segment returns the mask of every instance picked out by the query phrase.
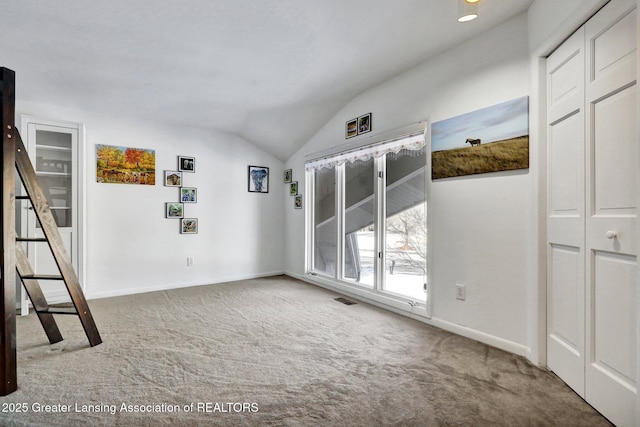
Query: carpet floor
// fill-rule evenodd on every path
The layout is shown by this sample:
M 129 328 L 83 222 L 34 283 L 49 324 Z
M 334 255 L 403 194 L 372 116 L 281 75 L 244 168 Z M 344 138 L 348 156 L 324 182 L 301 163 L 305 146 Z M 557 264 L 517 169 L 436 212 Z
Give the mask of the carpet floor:
M 0 426 L 480 426 L 606 426 L 610 424 L 551 373 L 534 367 L 525 359 L 363 303 L 348 305 L 333 300 L 340 295 L 284 276 L 266 278 L 89 301 L 90 306 L 104 342 L 90 349 L 76 316 L 56 316 L 65 341 L 50 346 L 35 314 L 17 318 L 18 342 L 18 391 L 0 399 Z

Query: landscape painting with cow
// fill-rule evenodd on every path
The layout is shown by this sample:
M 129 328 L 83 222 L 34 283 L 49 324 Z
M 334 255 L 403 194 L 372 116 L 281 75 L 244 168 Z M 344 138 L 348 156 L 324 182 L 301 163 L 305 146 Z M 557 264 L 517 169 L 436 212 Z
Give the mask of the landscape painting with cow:
M 529 168 L 529 157 L 528 98 L 526 96 L 434 123 L 431 127 L 432 169 L 432 179 L 437 179 L 469 175 Z
M 96 144 L 96 164 L 97 182 L 104 183 L 136 184 L 139 185 L 155 185 L 155 150 Z

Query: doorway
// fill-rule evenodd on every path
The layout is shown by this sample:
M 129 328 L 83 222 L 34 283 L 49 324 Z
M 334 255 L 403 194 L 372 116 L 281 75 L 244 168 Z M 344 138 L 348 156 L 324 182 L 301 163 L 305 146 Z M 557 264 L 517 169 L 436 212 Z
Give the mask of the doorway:
M 78 124 L 45 120 L 29 117 L 22 117 L 22 126 L 25 145 L 39 181 L 59 230 L 67 253 L 78 276 L 81 277 L 80 236 L 81 229 L 80 224 L 81 215 L 80 190 L 81 181 L 80 176 L 80 141 L 82 125 Z M 40 242 L 29 242 L 26 246 L 29 261 L 36 274 L 60 274 L 47 244 Z M 27 203 L 22 203 L 20 214 L 20 235 L 39 238 L 44 236 L 32 207 Z M 48 303 L 69 302 L 69 296 L 62 282 L 52 281 L 42 281 L 41 286 Z M 26 296 L 23 292 L 22 302 L 23 312 L 26 305 Z M 24 194 L 24 188 L 19 189 Z

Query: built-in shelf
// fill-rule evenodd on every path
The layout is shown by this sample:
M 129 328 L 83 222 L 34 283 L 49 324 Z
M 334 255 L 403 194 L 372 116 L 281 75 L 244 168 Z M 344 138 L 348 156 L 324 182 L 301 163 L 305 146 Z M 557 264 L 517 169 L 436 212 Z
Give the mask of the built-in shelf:
M 56 151 L 63 151 L 70 152 L 72 151 L 70 147 L 64 147 L 45 145 L 41 145 L 37 144 L 36 147 L 37 150 L 41 150 Z
M 72 175 L 71 173 L 59 172 L 53 172 L 37 171 L 36 174 L 38 176 L 48 176 L 67 177 L 71 177 Z

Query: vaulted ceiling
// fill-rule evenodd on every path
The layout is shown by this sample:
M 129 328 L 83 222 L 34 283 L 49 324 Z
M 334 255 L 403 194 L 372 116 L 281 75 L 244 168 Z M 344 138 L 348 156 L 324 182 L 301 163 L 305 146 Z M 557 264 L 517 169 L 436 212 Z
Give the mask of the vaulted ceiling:
M 287 159 L 352 98 L 366 90 L 526 10 L 533 0 L 482 0 L 479 7 L 479 19 L 465 24 L 456 22 L 457 0 L 90 0 L 4 0 L 0 14 L 0 65 L 16 71 L 17 99 L 89 111 L 94 113 L 121 116 L 180 126 L 209 129 L 238 135 L 282 160 Z

